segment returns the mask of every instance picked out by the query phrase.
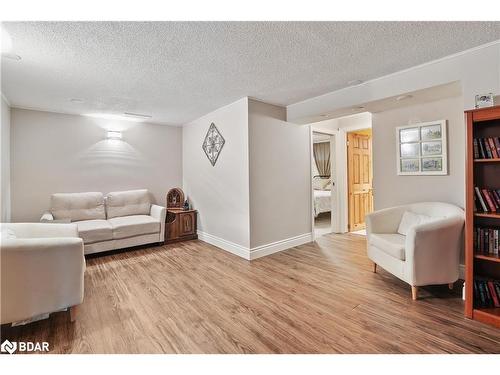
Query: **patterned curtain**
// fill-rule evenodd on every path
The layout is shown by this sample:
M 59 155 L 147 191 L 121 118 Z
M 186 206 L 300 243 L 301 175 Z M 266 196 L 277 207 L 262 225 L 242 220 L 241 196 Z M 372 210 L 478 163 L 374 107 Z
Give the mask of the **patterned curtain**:
M 326 176 L 330 177 L 331 173 L 330 166 L 330 142 L 322 142 L 318 143 L 313 143 L 313 153 L 315 161 L 316 166 L 320 176 Z

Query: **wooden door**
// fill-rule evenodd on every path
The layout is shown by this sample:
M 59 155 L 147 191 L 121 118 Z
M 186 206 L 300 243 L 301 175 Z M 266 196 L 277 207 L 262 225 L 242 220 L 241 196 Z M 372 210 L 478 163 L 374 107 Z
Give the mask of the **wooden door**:
M 348 153 L 348 201 L 349 231 L 353 231 L 365 229 L 365 215 L 373 211 L 372 171 L 371 135 L 354 133 L 348 133 L 347 136 L 348 143 L 347 147 Z

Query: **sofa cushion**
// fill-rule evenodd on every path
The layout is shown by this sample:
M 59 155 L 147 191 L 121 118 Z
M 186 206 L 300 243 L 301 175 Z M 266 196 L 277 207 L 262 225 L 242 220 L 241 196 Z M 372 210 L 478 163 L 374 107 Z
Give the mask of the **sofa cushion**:
M 369 237 L 369 243 L 384 252 L 393 257 L 405 261 L 405 245 L 406 237 L 402 235 L 398 234 L 376 234 L 372 233 Z
M 111 218 L 134 215 L 149 215 L 151 206 L 149 194 L 145 188 L 141 190 L 133 190 L 127 191 L 111 192 L 107 195 L 106 203 L 107 219 Z
M 131 237 L 140 235 L 156 233 L 160 232 L 160 221 L 148 215 L 134 215 L 132 216 L 128 216 L 118 217 L 112 218 L 108 220 L 112 228 L 113 236 L 114 239 L 119 239 Z
M 113 239 L 112 230 L 110 223 L 106 220 L 86 220 L 84 221 L 79 221 L 75 223 L 77 226 L 79 237 L 83 239 L 85 245 L 87 244 L 105 241 Z
M 55 220 L 61 220 L 68 219 L 71 221 L 75 221 L 101 219 L 105 219 L 104 198 L 103 194 L 99 192 L 86 192 L 82 193 L 59 193 L 51 195 L 51 212 Z

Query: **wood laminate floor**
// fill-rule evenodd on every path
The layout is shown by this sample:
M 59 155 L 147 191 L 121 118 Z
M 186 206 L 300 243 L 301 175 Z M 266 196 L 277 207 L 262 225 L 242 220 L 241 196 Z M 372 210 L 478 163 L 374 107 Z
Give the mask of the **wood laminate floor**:
M 18 327 L 2 327 L 2 338 L 17 341 L 49 341 L 51 353 L 500 353 L 500 330 L 465 318 L 458 284 L 455 293 L 442 286 L 424 288 L 418 301 L 411 301 L 410 287 L 380 268 L 377 274 L 372 273 L 372 264 L 366 257 L 364 236 L 348 235 L 325 235 L 314 242 L 250 262 L 199 241 L 147 248 L 88 259 L 85 280 L 85 299 L 76 322 L 72 324 L 66 312 L 53 313 L 49 319 Z

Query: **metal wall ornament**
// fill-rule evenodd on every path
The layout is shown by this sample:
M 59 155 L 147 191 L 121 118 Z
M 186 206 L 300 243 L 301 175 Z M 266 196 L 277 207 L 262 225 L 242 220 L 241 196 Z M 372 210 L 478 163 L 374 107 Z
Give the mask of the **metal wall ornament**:
M 225 143 L 225 140 L 213 122 L 211 124 L 208 130 L 204 141 L 202 147 L 207 157 L 214 167 L 223 147 Z

